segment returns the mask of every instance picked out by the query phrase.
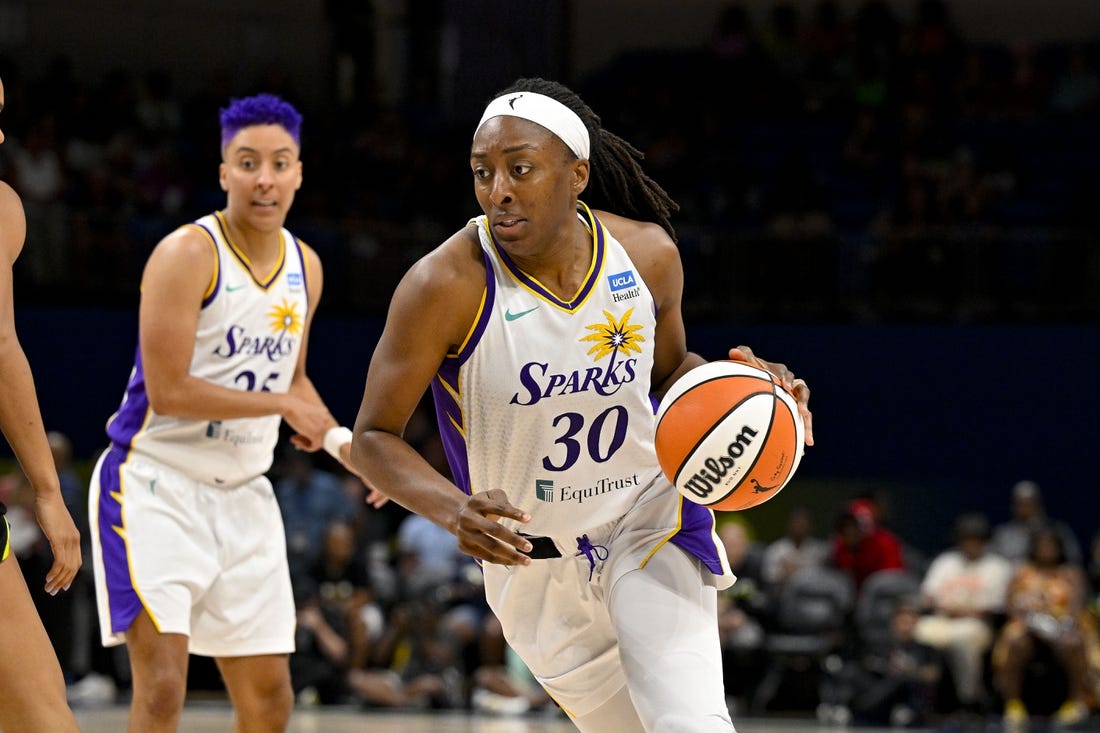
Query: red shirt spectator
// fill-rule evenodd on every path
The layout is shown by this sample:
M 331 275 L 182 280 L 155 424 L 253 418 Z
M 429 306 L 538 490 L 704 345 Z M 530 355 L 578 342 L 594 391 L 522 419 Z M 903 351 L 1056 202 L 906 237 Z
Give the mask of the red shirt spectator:
M 851 574 L 857 590 L 871 573 L 884 569 L 904 569 L 901 543 L 898 537 L 878 524 L 875 510 L 872 504 L 865 500 L 857 500 L 850 503 L 838 521 L 832 549 L 832 559 L 835 566 Z

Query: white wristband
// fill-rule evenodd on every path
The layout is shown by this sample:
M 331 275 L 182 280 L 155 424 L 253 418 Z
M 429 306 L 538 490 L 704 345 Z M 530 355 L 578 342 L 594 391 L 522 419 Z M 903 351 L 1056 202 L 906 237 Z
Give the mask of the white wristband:
M 340 454 L 340 447 L 351 442 L 353 438 L 351 430 L 346 427 L 338 426 L 328 430 L 324 436 L 323 441 L 323 447 L 326 452 L 342 463 L 343 459 Z

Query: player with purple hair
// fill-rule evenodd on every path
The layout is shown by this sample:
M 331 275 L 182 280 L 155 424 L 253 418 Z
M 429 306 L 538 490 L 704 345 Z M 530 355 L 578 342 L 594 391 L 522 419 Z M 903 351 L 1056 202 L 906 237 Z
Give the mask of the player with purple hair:
M 154 247 L 142 276 L 137 354 L 123 400 L 106 427 L 111 444 L 96 463 L 89 498 L 94 570 L 102 639 L 105 646 L 127 644 L 134 688 L 128 729 L 133 733 L 176 731 L 186 696 L 189 653 L 215 658 L 234 707 L 237 731 L 285 731 L 294 701 L 287 656 L 293 651 L 296 620 L 281 514 L 268 477 L 283 420 L 295 432 L 290 442 L 305 452 L 324 448 L 343 461 L 349 460 L 350 430 L 339 427 L 305 372 L 310 324 L 322 292 L 322 266 L 316 252 L 283 227 L 302 179 L 299 112 L 279 97 L 263 94 L 234 101 L 222 111 L 220 183 L 226 194 L 226 207 L 176 229 Z
M 264 93 L 234 101 L 229 107 L 222 110 L 220 115 L 221 133 L 221 142 L 223 153 L 236 135 L 244 128 L 261 124 L 279 125 L 291 138 L 300 149 L 300 136 L 302 116 L 292 105 L 276 95 Z

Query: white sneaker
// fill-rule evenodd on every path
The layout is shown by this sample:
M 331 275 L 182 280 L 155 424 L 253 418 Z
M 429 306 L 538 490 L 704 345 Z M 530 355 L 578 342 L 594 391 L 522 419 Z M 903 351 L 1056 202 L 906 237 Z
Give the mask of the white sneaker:
M 115 703 L 117 695 L 117 689 L 113 679 L 105 675 L 90 673 L 67 688 L 67 698 L 71 706 L 106 705 Z

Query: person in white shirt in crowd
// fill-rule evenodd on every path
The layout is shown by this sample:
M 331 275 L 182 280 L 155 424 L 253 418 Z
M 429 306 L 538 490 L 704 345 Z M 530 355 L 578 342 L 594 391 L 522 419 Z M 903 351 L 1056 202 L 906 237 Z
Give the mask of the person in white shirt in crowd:
M 829 547 L 827 542 L 814 534 L 814 515 L 808 506 L 799 505 L 792 508 L 788 516 L 785 535 L 767 545 L 762 562 L 762 578 L 774 595 L 795 572 L 805 567 L 820 567 L 826 563 L 829 555 Z
M 921 585 L 922 606 L 927 611 L 918 621 L 914 632 L 917 640 L 941 650 L 952 673 L 958 703 L 963 710 L 979 711 L 988 701 L 983 685 L 984 655 L 992 645 L 996 620 L 1004 611 L 1007 589 L 1013 570 L 1012 562 L 989 550 L 990 524 L 983 512 L 960 514 L 954 526 L 954 546 L 937 555 L 930 565 Z

